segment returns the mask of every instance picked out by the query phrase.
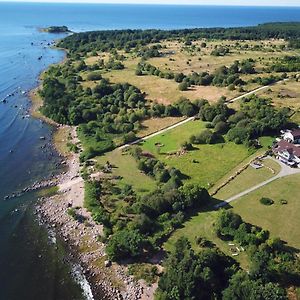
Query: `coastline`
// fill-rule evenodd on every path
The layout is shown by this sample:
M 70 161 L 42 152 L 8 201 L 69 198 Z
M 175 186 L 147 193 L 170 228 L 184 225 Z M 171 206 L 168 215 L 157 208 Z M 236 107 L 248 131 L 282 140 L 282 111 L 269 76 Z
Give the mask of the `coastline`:
M 43 103 L 41 97 L 37 94 L 42 84 L 30 91 L 29 96 L 32 104 L 30 112 L 32 116 L 45 122 L 54 128 L 51 142 L 60 155 L 63 159 L 62 165 L 66 166 L 66 171 L 62 171 L 58 176 L 55 183 L 58 187 L 58 192 L 54 196 L 44 197 L 40 198 L 35 208 L 35 212 L 41 224 L 54 231 L 66 244 L 69 251 L 71 260 L 80 265 L 83 274 L 87 279 L 90 285 L 95 300 L 100 299 L 138 299 L 149 300 L 154 298 L 155 284 L 150 287 L 142 280 L 137 281 L 131 276 L 127 275 L 127 270 L 126 265 L 122 265 L 115 263 L 107 263 L 107 258 L 105 254 L 105 245 L 97 240 L 97 237 L 102 234 L 102 226 L 97 224 L 93 221 L 90 213 L 83 207 L 84 197 L 84 181 L 80 175 L 80 171 L 79 154 L 71 153 L 66 146 L 68 140 L 73 143 L 79 143 L 75 127 L 61 125 L 44 116 L 39 110 Z M 77 221 L 68 214 L 68 208 L 75 208 L 76 212 L 84 217 L 85 221 L 81 223 Z M 39 78 L 42 82 L 42 73 Z M 60 63 L 64 63 L 66 58 Z

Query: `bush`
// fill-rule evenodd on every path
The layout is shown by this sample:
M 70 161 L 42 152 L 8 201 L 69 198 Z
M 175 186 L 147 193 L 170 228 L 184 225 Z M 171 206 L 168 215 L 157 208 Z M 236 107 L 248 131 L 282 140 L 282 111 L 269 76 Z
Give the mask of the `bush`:
M 270 205 L 274 204 L 274 201 L 272 199 L 263 197 L 263 198 L 260 199 L 260 203 L 264 205 L 270 206 Z
M 281 199 L 280 202 L 283 206 L 284 205 L 288 204 L 288 201 L 284 199 Z
M 92 81 L 101 80 L 102 78 L 101 74 L 97 72 L 91 72 L 93 73 L 89 73 L 87 76 L 87 80 L 89 81 Z
M 185 82 L 181 82 L 183 83 L 180 83 L 178 87 L 180 91 L 187 91 L 189 87 L 189 85 Z
M 106 248 L 106 252 L 110 259 L 114 261 L 127 258 L 132 258 L 140 256 L 143 252 L 143 248 L 145 241 L 143 236 L 137 231 L 122 230 L 112 235 L 108 243 Z

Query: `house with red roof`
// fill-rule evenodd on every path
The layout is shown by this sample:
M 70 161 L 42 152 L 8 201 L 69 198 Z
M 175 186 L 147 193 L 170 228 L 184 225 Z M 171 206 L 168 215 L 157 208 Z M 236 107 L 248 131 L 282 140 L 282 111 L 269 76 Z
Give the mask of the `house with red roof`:
M 273 153 L 275 154 L 276 158 L 283 162 L 284 163 L 291 166 L 300 167 L 300 145 L 297 145 L 284 139 L 283 139 L 273 146 Z

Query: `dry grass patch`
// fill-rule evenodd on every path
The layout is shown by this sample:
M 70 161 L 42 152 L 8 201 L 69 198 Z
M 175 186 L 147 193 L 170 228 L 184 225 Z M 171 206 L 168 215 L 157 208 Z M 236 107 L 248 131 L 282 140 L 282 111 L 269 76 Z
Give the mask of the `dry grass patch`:
M 260 92 L 260 94 L 269 98 L 271 98 L 273 104 L 278 107 L 282 108 L 283 107 L 288 107 L 294 110 L 299 110 L 300 108 L 300 82 L 298 82 L 294 80 L 288 80 L 288 81 L 280 83 L 277 84 L 272 86 L 271 88 L 264 91 Z
M 139 137 L 143 137 L 153 133 L 170 126 L 179 122 L 185 119 L 184 117 L 166 117 L 164 118 L 154 118 L 148 119 L 142 122 L 143 129 L 136 135 Z

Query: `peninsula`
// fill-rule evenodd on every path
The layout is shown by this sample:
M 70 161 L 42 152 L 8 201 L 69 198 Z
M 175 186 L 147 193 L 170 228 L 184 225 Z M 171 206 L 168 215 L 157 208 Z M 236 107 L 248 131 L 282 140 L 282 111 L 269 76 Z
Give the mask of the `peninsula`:
M 66 50 L 67 59 L 61 64 L 51 66 L 42 76 L 43 82 L 38 94 L 42 101 L 40 112 L 57 124 L 58 129 L 54 138 L 67 162 L 69 171 L 61 177 L 56 194 L 39 202 L 37 209 L 43 221 L 55 225 L 57 230 L 67 241 L 85 269 L 97 299 L 187 299 L 298 299 L 300 283 L 300 240 L 298 232 L 300 205 L 298 197 L 300 170 L 296 162 L 292 167 L 279 159 L 273 145 L 298 128 L 300 121 L 299 73 L 300 69 L 300 23 L 269 23 L 253 27 L 173 30 L 116 30 L 75 33 L 61 40 L 57 46 Z M 63 30 L 68 31 L 67 27 L 49 27 L 48 32 Z

